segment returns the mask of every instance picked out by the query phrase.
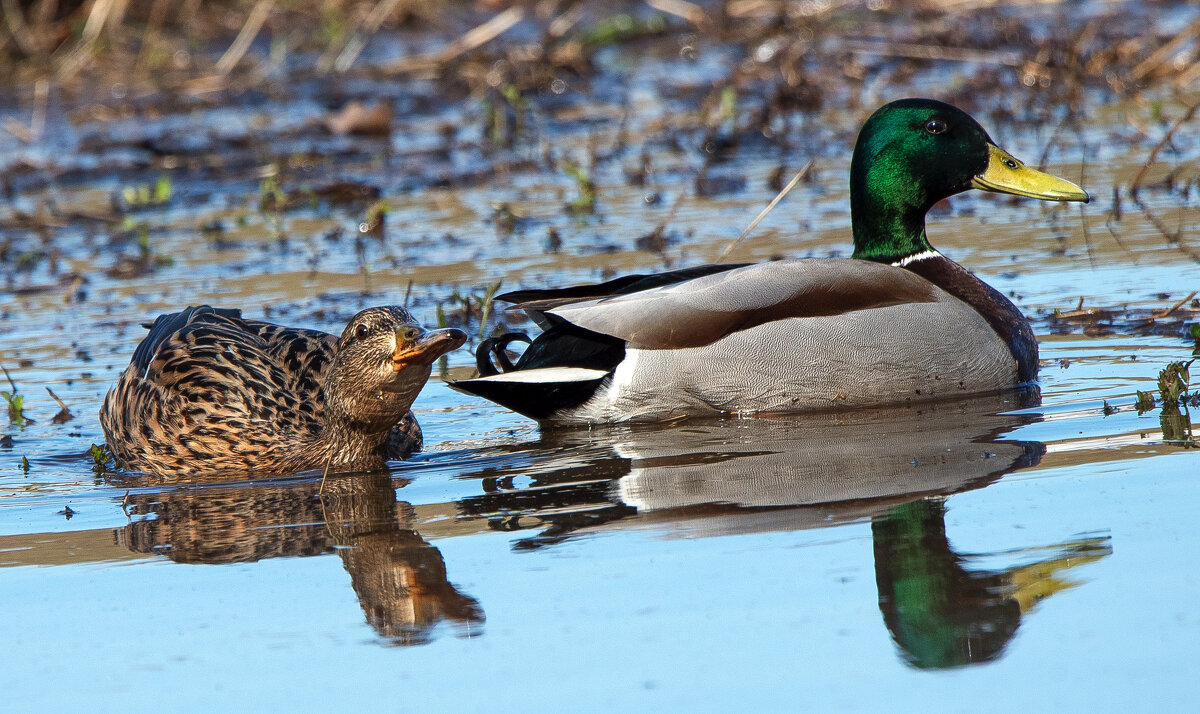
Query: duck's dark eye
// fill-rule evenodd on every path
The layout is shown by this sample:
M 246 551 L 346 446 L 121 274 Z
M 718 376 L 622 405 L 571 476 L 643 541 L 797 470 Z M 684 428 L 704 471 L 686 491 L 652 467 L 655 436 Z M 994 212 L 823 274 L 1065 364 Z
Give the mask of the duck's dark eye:
M 366 338 L 369 332 L 369 327 L 365 324 L 358 324 L 355 329 L 355 335 L 359 340 Z
M 944 120 L 935 118 L 927 121 L 924 126 L 924 130 L 931 135 L 939 135 L 944 133 L 948 130 L 948 125 Z

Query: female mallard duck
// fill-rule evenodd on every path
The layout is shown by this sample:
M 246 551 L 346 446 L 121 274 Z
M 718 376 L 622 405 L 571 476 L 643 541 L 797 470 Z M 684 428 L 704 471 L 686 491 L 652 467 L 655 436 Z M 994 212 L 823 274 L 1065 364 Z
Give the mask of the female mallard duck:
M 421 445 L 421 432 L 409 408 L 430 374 L 433 361 L 464 343 L 466 334 L 457 329 L 426 331 L 401 307 L 373 307 L 356 314 L 339 337 L 318 331 L 292 328 L 242 318 L 239 310 L 198 306 L 158 317 L 102 406 L 100 418 L 109 449 L 126 468 L 157 473 L 242 470 L 287 471 L 326 467 L 333 470 L 378 468 L 389 458 L 403 458 Z
M 451 385 L 543 422 L 603 422 L 659 419 L 726 412 L 773 412 L 884 404 L 996 390 L 1035 380 L 1039 350 L 1028 322 L 1008 299 L 929 245 L 924 226 L 925 213 L 940 199 L 973 188 L 1057 201 L 1088 201 L 1088 195 L 1073 183 L 1030 169 L 994 144 L 980 125 L 958 108 L 928 99 L 906 99 L 883 106 L 867 121 L 858 138 L 851 165 L 850 193 L 855 259 L 800 259 L 753 265 L 708 265 L 655 275 L 635 275 L 593 285 L 509 293 L 498 297 L 527 312 L 544 330 L 513 366 L 503 354 L 508 343 L 528 337 L 512 334 L 482 343 L 476 357 L 482 376 Z

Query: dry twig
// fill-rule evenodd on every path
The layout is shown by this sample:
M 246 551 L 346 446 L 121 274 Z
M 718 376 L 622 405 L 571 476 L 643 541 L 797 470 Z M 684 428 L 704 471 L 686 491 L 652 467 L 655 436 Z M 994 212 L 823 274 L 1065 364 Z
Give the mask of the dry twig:
M 394 13 L 401 0 L 380 0 L 364 21 L 359 31 L 355 33 L 345 45 L 332 64 L 332 68 L 338 72 L 344 72 L 349 69 L 365 47 L 367 41 L 379 28 L 385 19 Z
M 707 13 L 699 6 L 686 0 L 645 0 L 647 5 L 661 12 L 679 17 L 698 27 L 707 27 L 711 22 Z
M 60 406 L 60 411 L 52 418 L 51 423 L 56 424 L 61 424 L 66 422 L 73 418 L 73 415 L 64 401 L 59 397 L 46 385 L 45 389 L 56 403 Z
M 525 8 L 518 6 L 514 6 L 497 15 L 488 21 L 476 27 L 449 43 L 439 52 L 413 55 L 386 65 L 383 70 L 390 73 L 406 73 L 433 69 L 455 58 L 464 53 L 484 45 L 507 31 L 525 18 Z
M 850 40 L 842 40 L 839 45 L 841 49 L 861 54 L 871 54 L 889 57 L 899 57 L 930 60 L 941 60 L 1021 67 L 1025 65 L 1025 59 L 1017 52 L 1004 52 L 908 43 L 881 42 Z
M 816 161 L 811 159 L 772 200 L 743 231 L 735 240 L 730 242 L 718 256 L 717 261 L 724 259 L 745 236 L 749 234 L 766 216 L 804 177 L 808 175 Z
M 1196 20 L 1170 41 L 1165 44 L 1140 63 L 1131 71 L 1130 76 L 1133 82 L 1139 81 L 1162 66 L 1174 54 L 1182 47 L 1200 34 L 1200 20 Z
M 263 26 L 275 4 L 275 0 L 259 0 L 252 9 L 244 25 L 234 41 L 216 64 L 216 71 L 221 75 L 227 75 L 238 63 L 246 53 Z
M 1150 167 L 1155 161 L 1162 148 L 1168 143 L 1179 128 L 1193 117 L 1200 105 L 1200 99 L 1188 106 L 1187 110 L 1167 131 L 1150 153 L 1147 159 L 1131 183 L 1129 189 L 1135 197 L 1139 187 Z
M 1191 300 L 1197 295 L 1197 291 L 1193 291 L 1170 307 L 1163 310 L 1157 310 L 1152 313 L 1152 318 L 1158 319 L 1166 317 L 1172 314 L 1186 303 Z

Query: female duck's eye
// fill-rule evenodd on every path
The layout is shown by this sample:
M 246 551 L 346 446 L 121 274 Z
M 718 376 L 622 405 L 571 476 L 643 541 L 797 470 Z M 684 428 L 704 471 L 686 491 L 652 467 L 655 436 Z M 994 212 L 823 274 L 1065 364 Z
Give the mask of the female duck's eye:
M 358 324 L 355 330 L 355 335 L 358 339 L 362 339 L 366 338 L 369 332 L 369 327 L 365 324 Z
M 936 119 L 931 119 L 925 123 L 924 130 L 931 135 L 939 135 L 945 133 L 949 127 L 944 120 L 934 118 Z

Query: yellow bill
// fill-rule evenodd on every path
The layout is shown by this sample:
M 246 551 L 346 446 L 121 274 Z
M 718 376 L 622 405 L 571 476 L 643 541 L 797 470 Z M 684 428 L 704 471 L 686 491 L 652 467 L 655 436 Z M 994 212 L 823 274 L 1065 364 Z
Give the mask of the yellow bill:
M 1054 201 L 1072 201 L 1089 202 L 1090 197 L 1084 190 L 1072 182 L 1029 168 L 1022 162 L 997 146 L 989 144 L 989 161 L 986 170 L 972 179 L 972 187 L 983 190 Z

